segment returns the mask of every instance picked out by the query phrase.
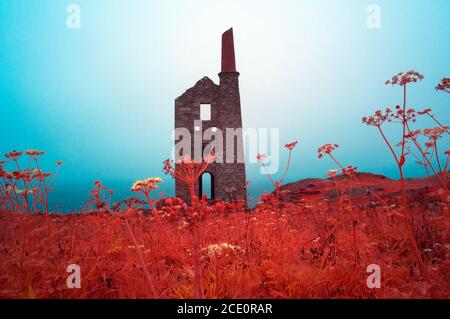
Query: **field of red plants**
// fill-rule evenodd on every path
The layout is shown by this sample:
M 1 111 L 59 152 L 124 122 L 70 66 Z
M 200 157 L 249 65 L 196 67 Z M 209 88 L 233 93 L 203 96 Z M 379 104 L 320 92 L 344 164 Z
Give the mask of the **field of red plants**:
M 197 164 L 188 157 L 177 163 L 165 160 L 163 170 L 169 177 L 183 180 L 191 190 L 191 201 L 187 204 L 176 198 L 153 199 L 152 194 L 164 180 L 158 177 L 137 181 L 132 187 L 136 197 L 111 204 L 111 192 L 99 181 L 95 181 L 87 211 L 78 214 L 60 215 L 49 212 L 48 197 L 55 174 L 46 173 L 39 167 L 39 158 L 45 153 L 34 150 L 9 152 L 0 167 L 0 298 L 446 298 L 450 298 L 450 223 L 448 169 L 450 161 L 450 151 L 441 145 L 448 138 L 449 128 L 441 123 L 429 107 L 420 112 L 406 106 L 407 85 L 420 81 L 424 76 L 414 71 L 398 74 L 385 83 L 402 87 L 404 103 L 363 118 L 363 123 L 376 128 L 390 152 L 399 173 L 399 180 L 358 172 L 357 168 L 339 162 L 338 144 L 325 144 L 318 149 L 318 157 L 336 169 L 329 170 L 327 179 L 310 180 L 284 185 L 290 162 L 297 145 L 297 141 L 284 145 L 290 157 L 280 180 L 267 174 L 274 187 L 273 194 L 262 195 L 257 205 L 250 211 L 243 202 L 212 202 L 195 196 L 194 185 L 214 158 L 214 151 Z M 424 179 L 406 179 L 403 169 L 407 161 L 414 161 L 423 168 Z M 67 266 L 77 264 L 81 271 L 81 288 L 69 289 Z M 370 285 L 368 265 L 378 265 L 381 272 L 381 282 L 378 288 Z M 401 138 L 387 136 L 384 129 L 387 124 L 397 125 Z M 450 81 L 446 77 L 436 88 L 439 92 L 450 93 Z M 421 129 L 417 127 L 419 119 L 433 123 L 432 127 Z M 265 155 L 261 153 L 257 158 L 264 168 Z M 31 163 L 27 169 L 21 166 L 22 162 Z M 57 170 L 63 163 L 57 162 Z

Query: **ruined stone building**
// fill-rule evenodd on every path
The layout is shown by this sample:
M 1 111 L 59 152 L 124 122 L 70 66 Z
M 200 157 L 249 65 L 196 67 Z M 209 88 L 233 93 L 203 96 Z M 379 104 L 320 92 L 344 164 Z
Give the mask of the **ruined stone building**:
M 195 186 L 196 193 L 200 198 L 204 193 L 212 200 L 246 200 L 246 177 L 243 148 L 242 120 L 238 79 L 240 74 L 236 70 L 233 29 L 229 29 L 222 36 L 222 49 L 221 70 L 219 74 L 220 84 L 215 84 L 209 77 L 204 77 L 191 88 L 175 100 L 175 128 L 187 128 L 192 136 L 191 157 L 194 152 L 194 138 L 203 136 L 204 131 L 214 132 L 221 131 L 223 135 L 223 151 L 216 150 L 217 158 L 223 158 L 222 164 L 218 161 L 209 165 L 206 172 L 201 177 Z M 176 180 L 176 196 L 189 203 L 190 198 L 188 188 L 181 180 Z M 236 129 L 234 135 L 228 137 L 227 128 Z M 201 143 L 203 149 L 209 144 L 210 140 L 203 139 Z

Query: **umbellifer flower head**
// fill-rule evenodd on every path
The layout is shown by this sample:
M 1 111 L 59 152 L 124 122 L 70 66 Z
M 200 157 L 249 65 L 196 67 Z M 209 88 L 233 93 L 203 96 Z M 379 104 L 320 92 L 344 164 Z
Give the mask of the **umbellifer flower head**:
M 44 152 L 43 151 L 39 151 L 34 149 L 28 149 L 30 150 L 26 150 L 25 153 L 33 159 L 36 160 L 44 154 Z
M 391 84 L 392 86 L 396 85 L 403 86 L 409 83 L 414 83 L 418 81 L 424 80 L 424 76 L 418 72 L 414 71 L 415 70 L 411 70 L 407 72 L 401 72 L 395 75 L 390 79 L 392 80 L 387 80 L 385 83 L 386 85 Z
M 157 189 L 157 184 L 158 184 L 164 181 L 160 178 L 158 177 L 155 177 L 146 179 L 142 180 L 139 180 L 134 183 L 131 189 L 132 191 L 136 192 L 147 193 L 147 194 L 152 190 Z
M 262 162 L 263 161 L 266 159 L 266 155 L 264 154 L 257 154 L 257 160 Z
M 423 130 L 423 134 L 431 140 L 429 141 L 435 141 L 440 138 L 444 133 L 448 132 L 449 128 L 448 126 L 440 127 L 439 125 L 438 127 L 430 128 L 426 128 Z
M 355 174 L 356 174 L 357 167 L 354 167 L 350 165 L 346 168 L 342 168 L 342 173 L 347 175 L 352 176 Z
M 339 170 L 329 170 L 327 174 L 328 177 L 335 177 L 337 175 L 338 171 Z
M 293 141 L 293 142 L 286 144 L 285 147 L 289 150 L 293 150 L 298 143 L 298 141 Z
M 318 158 L 322 158 L 323 156 L 327 154 L 331 154 L 336 148 L 339 148 L 339 145 L 337 144 L 326 144 L 318 148 L 317 152 L 318 154 Z
M 19 159 L 22 154 L 22 152 L 19 152 L 15 150 L 12 151 L 12 152 L 5 154 L 5 157 L 11 160 L 16 161 Z
M 437 85 L 435 89 L 438 91 L 442 91 L 450 94 L 450 78 L 443 78 L 439 84 Z

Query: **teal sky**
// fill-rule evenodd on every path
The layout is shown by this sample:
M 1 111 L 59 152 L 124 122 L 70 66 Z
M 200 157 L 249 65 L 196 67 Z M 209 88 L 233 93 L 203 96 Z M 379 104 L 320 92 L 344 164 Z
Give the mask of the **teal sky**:
M 281 144 L 298 138 L 288 182 L 307 177 L 321 177 L 336 166 L 328 160 L 318 160 L 315 151 L 323 143 L 337 143 L 342 146 L 336 154 L 344 163 L 358 166 L 360 170 L 397 177 L 391 157 L 374 128 L 361 125 L 361 117 L 381 108 L 401 103 L 401 89 L 384 86 L 384 81 L 397 72 L 415 69 L 425 75 L 425 81 L 410 87 L 409 106 L 417 108 L 431 107 L 443 122 L 450 123 L 449 96 L 433 89 L 442 77 L 450 75 L 450 0 L 418 1 L 405 0 L 389 1 L 320 1 L 192 0 L 188 1 L 110 0 L 16 0 L 0 1 L 0 153 L 33 148 L 46 151 L 42 166 L 53 171 L 55 160 L 63 160 L 65 164 L 55 183 L 51 200 L 53 205 L 69 209 L 81 206 L 89 196 L 88 192 L 94 180 L 99 179 L 116 191 L 115 199 L 126 197 L 132 181 L 151 176 L 161 176 L 162 161 L 170 156 L 175 99 L 202 77 L 207 75 L 217 83 L 220 64 L 220 38 L 223 31 L 234 27 L 237 64 L 239 70 L 244 127 L 280 128 Z M 258 165 L 247 165 L 253 197 L 270 187 L 264 176 L 259 175 Z M 71 3 L 80 4 L 82 29 L 68 29 L 66 8 Z M 381 9 L 381 29 L 367 28 L 367 5 L 375 2 Z M 420 176 L 425 173 L 411 163 L 407 167 L 407 176 Z M 173 184 L 168 178 L 161 189 L 167 194 L 173 194 Z M 433 124 L 425 121 L 418 126 L 425 127 Z M 282 149 L 282 165 L 286 154 Z

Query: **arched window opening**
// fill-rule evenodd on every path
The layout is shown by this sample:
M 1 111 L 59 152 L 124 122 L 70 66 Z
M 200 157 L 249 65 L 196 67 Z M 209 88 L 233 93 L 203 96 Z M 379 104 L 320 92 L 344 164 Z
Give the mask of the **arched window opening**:
M 210 200 L 214 200 L 215 195 L 214 192 L 214 179 L 213 175 L 209 172 L 206 172 L 201 175 L 199 184 L 200 198 L 204 195 L 206 195 L 209 201 Z

